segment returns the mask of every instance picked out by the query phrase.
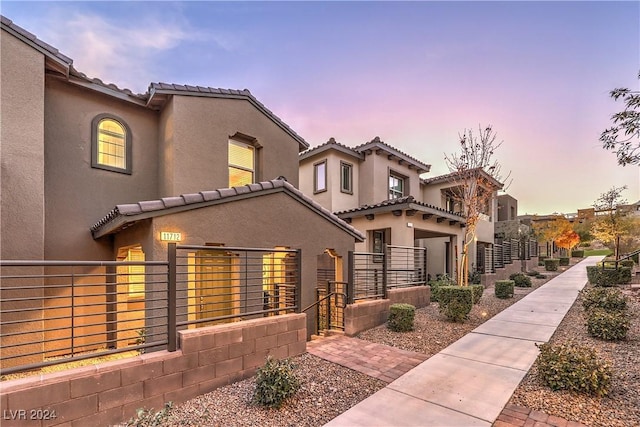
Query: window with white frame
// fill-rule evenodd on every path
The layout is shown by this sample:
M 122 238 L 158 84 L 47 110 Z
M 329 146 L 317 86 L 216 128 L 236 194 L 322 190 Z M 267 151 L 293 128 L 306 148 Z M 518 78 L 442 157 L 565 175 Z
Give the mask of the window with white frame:
M 131 133 L 126 123 L 121 119 L 108 114 L 102 114 L 95 117 L 92 122 L 92 167 L 117 172 L 131 174 L 131 155 L 132 151 L 131 142 Z
M 255 174 L 255 148 L 251 145 L 233 140 L 229 140 L 228 149 L 229 184 L 229 187 L 235 187 L 253 183 Z
M 327 166 L 326 159 L 322 161 L 314 164 L 314 193 L 322 192 L 327 190 Z
M 353 167 L 350 163 L 342 162 L 340 164 L 340 169 L 341 175 L 340 179 L 341 185 L 341 192 L 351 194 L 353 193 Z

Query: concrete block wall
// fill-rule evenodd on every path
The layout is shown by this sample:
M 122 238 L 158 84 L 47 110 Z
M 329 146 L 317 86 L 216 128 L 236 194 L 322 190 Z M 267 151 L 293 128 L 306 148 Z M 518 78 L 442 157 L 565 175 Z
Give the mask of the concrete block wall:
M 183 331 L 179 332 L 179 350 L 175 352 L 160 351 L 120 360 L 48 374 L 0 382 L 0 410 L 2 427 L 21 426 L 48 426 L 61 425 L 74 427 L 115 425 L 134 417 L 138 408 L 161 410 L 166 402 L 180 403 L 223 386 L 252 376 L 268 355 L 278 358 L 292 357 L 306 352 L 306 314 L 289 314 Z
M 486 287 L 494 284 L 496 280 L 507 280 L 511 274 L 521 272 L 522 270 L 522 260 L 514 260 L 512 264 L 505 264 L 504 268 L 497 268 L 495 273 L 490 273 L 481 275 L 481 283 Z M 529 260 L 525 260 L 525 271 L 530 271 L 535 269 L 538 265 L 538 257 L 533 257 Z
M 388 295 L 388 299 L 363 301 L 355 304 L 347 305 L 344 311 L 345 331 L 345 335 L 349 336 L 353 336 L 363 331 L 385 323 L 388 318 L 390 305 L 396 303 L 406 303 L 414 305 L 417 309 L 428 305 L 430 301 L 430 287 L 426 286 L 405 288 L 389 290 Z

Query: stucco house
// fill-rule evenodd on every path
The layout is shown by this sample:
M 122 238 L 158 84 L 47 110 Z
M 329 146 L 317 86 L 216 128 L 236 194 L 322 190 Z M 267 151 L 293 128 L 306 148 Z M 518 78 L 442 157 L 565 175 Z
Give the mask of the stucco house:
M 301 251 L 302 306 L 314 303 L 319 262 L 325 265 L 328 252 L 334 259 L 343 257 L 365 238 L 358 230 L 298 190 L 298 154 L 308 148 L 307 142 L 248 91 L 152 82 L 145 93 L 138 94 L 87 76 L 74 68 L 72 59 L 2 16 L 0 96 L 1 115 L 0 150 L 2 169 L 0 188 L 0 260 L 105 260 L 158 261 L 167 259 L 167 236 L 183 245 L 295 249 Z M 130 289 L 131 303 L 139 300 L 145 284 Z M 55 297 L 61 290 L 49 291 L 45 285 L 39 296 Z M 346 266 L 336 261 L 336 277 L 343 277 Z M 85 321 L 100 324 L 100 319 L 90 318 Z M 75 328 L 82 327 L 82 319 L 76 319 Z M 314 313 L 308 319 L 310 332 Z
M 427 248 L 427 273 L 433 278 L 440 274 L 455 275 L 456 261 L 461 253 L 464 237 L 465 219 L 451 197 L 451 189 L 457 184 L 452 174 L 429 177 L 430 165 L 397 149 L 376 137 L 369 142 L 352 148 L 339 143 L 332 138 L 328 142 L 300 153 L 300 189 L 322 205 L 366 234 L 366 240 L 356 244 L 357 250 L 365 252 L 380 252 L 384 244 L 402 246 Z M 484 262 L 484 258 L 478 255 L 477 247 L 490 247 L 493 243 L 497 204 L 495 197 L 477 226 L 477 241 L 472 243 L 470 258 L 473 264 Z M 491 187 L 487 190 L 496 194 L 503 184 L 491 179 Z

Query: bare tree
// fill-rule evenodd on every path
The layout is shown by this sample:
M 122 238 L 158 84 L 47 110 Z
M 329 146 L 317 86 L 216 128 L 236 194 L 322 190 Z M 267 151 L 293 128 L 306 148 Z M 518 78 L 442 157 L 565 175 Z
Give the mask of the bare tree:
M 480 126 L 477 135 L 470 129 L 466 129 L 460 137 L 460 152 L 445 156 L 445 161 L 450 171 L 450 180 L 454 185 L 449 191 L 452 198 L 460 207 L 463 215 L 466 219 L 465 235 L 457 270 L 457 281 L 460 286 L 468 286 L 469 263 L 468 258 L 470 244 L 475 241 L 477 226 L 483 215 L 489 213 L 495 197 L 497 189 L 503 188 L 500 165 L 493 157 L 495 150 L 501 146 L 503 142 L 496 142 L 497 136 L 490 125 L 484 128 Z
M 618 88 L 611 91 L 610 95 L 615 101 L 622 100 L 625 106 L 624 110 L 614 114 L 611 118 L 614 126 L 605 130 L 601 134 L 600 139 L 605 149 L 615 151 L 619 165 L 640 164 L 640 92 L 631 90 L 627 88 Z M 637 77 L 640 79 L 640 72 Z

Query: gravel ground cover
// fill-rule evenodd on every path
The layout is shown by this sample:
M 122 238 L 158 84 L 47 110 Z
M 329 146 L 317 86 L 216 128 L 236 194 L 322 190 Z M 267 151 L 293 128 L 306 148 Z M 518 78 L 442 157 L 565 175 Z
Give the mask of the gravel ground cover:
M 162 426 L 320 426 L 385 386 L 383 382 L 308 354 L 293 358 L 302 389 L 279 409 L 266 409 L 251 403 L 254 387 L 254 377 L 249 379 L 224 387 L 175 407 Z M 618 343 L 609 343 L 588 338 L 579 300 L 571 310 L 551 340 L 575 338 L 593 345 L 612 361 L 616 374 L 611 397 L 600 399 L 554 392 L 538 384 L 533 369 L 525 378 L 509 402 L 592 426 L 640 426 L 640 324 L 640 303 L 636 295 L 630 305 L 634 316 L 628 341 Z M 503 300 L 495 298 L 493 286 L 487 287 L 479 304 L 475 304 L 466 323 L 451 323 L 439 313 L 437 303 L 432 303 L 427 307 L 416 310 L 414 331 L 394 334 L 383 325 L 361 333 L 358 338 L 428 355 L 435 354 L 563 271 L 566 267 L 557 273 L 541 272 L 547 275 L 545 279 L 534 279 L 532 288 L 517 288 L 514 298 Z
M 640 426 L 640 293 L 625 292 L 629 295 L 629 310 L 633 317 L 626 341 L 610 342 L 597 339 L 588 335 L 585 324 L 585 319 L 580 296 L 569 312 L 549 342 L 553 343 L 578 342 L 583 346 L 594 348 L 603 360 L 607 360 L 613 369 L 612 384 L 610 395 L 604 398 L 593 397 L 562 391 L 554 392 L 540 383 L 537 378 L 537 372 L 535 364 L 515 391 L 509 403 L 526 407 L 573 421 L 577 421 L 592 427 Z

